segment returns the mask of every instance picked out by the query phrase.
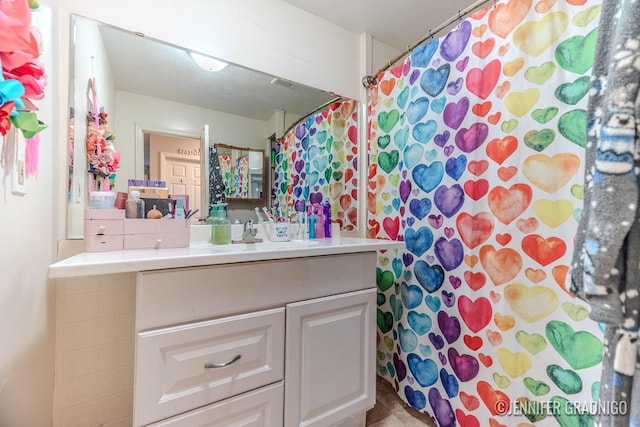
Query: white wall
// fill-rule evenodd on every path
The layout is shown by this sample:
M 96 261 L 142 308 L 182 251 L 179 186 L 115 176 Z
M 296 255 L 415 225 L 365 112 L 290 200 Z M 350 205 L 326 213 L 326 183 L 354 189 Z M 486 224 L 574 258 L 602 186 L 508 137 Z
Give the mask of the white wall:
M 383 67 L 387 66 L 390 60 L 394 58 L 402 52 L 390 46 L 375 39 L 372 39 L 372 45 L 371 60 L 373 69 L 371 74 L 376 75 L 378 70 Z M 402 62 L 399 62 L 395 64 L 396 66 Z
M 0 253 L 0 426 L 23 427 L 51 425 L 53 385 L 53 357 L 55 292 L 52 282 L 47 281 L 47 266 L 56 258 L 56 227 L 59 208 L 65 209 L 59 197 L 64 197 L 64 191 L 54 193 L 55 177 L 64 170 L 63 165 L 56 161 L 60 147 L 66 148 L 66 142 L 57 137 L 60 128 L 55 121 L 53 112 L 58 104 L 55 84 L 57 71 L 53 65 L 52 58 L 56 58 L 55 28 L 51 28 L 52 18 L 51 0 L 40 0 L 41 10 L 35 13 L 33 24 L 39 27 L 43 37 L 42 57 L 49 79 L 45 99 L 35 102 L 39 108 L 38 117 L 50 126 L 40 133 L 38 177 L 28 177 L 26 196 L 16 196 L 11 194 L 11 180 L 0 179 L 0 228 L 3 232 Z M 0 176 L 4 177 L 7 172 L 0 165 Z

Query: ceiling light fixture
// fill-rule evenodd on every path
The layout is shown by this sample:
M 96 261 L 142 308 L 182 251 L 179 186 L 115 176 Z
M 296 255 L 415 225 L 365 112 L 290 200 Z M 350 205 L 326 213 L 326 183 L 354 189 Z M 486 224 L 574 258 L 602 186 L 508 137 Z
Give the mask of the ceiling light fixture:
M 225 62 L 208 56 L 193 52 L 189 52 L 190 55 L 195 62 L 202 68 L 207 71 L 212 72 L 216 72 L 222 70 L 229 64 Z

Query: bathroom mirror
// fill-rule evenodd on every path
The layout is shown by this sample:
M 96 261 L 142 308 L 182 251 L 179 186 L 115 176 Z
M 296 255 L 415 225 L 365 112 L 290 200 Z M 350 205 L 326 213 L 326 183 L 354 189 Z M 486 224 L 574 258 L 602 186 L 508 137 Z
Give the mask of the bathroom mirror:
M 233 146 L 250 153 L 263 150 L 262 188 L 259 197 L 231 198 L 231 210 L 235 202 L 240 209 L 250 209 L 243 201 L 269 202 L 267 195 L 272 182 L 268 160 L 263 154 L 270 151 L 270 139 L 319 106 L 335 98 L 335 94 L 315 89 L 260 72 L 231 64 L 219 72 L 206 71 L 198 66 L 185 48 L 172 45 L 80 16 L 71 15 L 69 76 L 70 80 L 69 169 L 66 234 L 68 239 L 83 238 L 83 215 L 89 193 L 88 166 L 85 145 L 87 120 L 85 116 L 92 103 L 89 83 L 93 78 L 97 86 L 98 109 L 106 112 L 109 129 L 113 132 L 115 148 L 120 156 L 119 168 L 115 172 L 112 190 L 126 192 L 128 179 L 145 179 L 145 132 L 155 132 L 166 136 L 195 139 L 199 148 L 166 149 L 165 151 L 190 157 L 200 154 L 200 168 L 208 168 L 209 144 Z M 202 206 L 208 206 L 208 174 L 201 171 L 199 175 Z
M 265 195 L 265 150 L 250 148 L 243 148 L 222 144 L 214 144 L 216 149 L 223 183 L 225 187 L 225 196 L 228 201 L 238 200 L 253 201 L 259 203 L 264 201 Z

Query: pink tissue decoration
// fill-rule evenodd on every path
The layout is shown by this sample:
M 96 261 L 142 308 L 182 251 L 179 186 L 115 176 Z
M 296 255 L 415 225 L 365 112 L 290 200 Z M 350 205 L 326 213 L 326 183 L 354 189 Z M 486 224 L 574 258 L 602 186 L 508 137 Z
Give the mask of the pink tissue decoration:
M 12 70 L 3 70 L 3 76 L 5 80 L 13 79 L 18 80 L 24 87 L 25 92 L 24 97 L 32 99 L 39 100 L 44 97 L 44 89 L 47 83 L 47 78 L 42 62 L 33 60 L 35 61 L 30 61 Z
M 7 133 L 11 126 L 11 121 L 10 123 L 9 117 L 14 107 L 14 102 L 10 101 L 5 103 L 0 106 L 0 133 L 3 137 Z
M 31 20 L 31 14 L 26 0 L 14 0 L 12 1 L 0 1 L 0 47 L 0 60 L 4 69 L 10 70 L 21 66 L 29 61 L 39 57 L 38 37 L 34 29 L 30 28 Z
M 39 152 L 39 142 L 40 144 L 39 134 L 37 134 L 32 137 L 25 139 L 25 167 L 26 177 L 33 176 L 37 179 L 38 174 L 39 158 L 38 154 Z

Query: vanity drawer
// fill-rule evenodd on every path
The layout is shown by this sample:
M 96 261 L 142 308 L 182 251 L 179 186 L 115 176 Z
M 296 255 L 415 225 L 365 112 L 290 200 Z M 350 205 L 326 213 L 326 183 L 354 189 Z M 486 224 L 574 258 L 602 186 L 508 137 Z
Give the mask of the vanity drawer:
M 138 333 L 137 340 L 134 392 L 134 425 L 144 425 L 218 401 L 283 379 L 284 365 L 284 308 L 269 310 Z
M 203 407 L 150 425 L 150 427 L 183 427 L 206 426 L 267 427 L 279 427 L 283 425 L 283 397 L 284 387 L 282 381 L 275 384 L 236 396 L 214 404 Z
M 84 232 L 85 236 L 102 235 L 122 235 L 124 230 L 124 224 L 123 220 L 113 219 L 110 220 L 107 219 L 103 220 L 84 220 Z
M 189 233 L 158 233 L 156 234 L 124 234 L 124 249 L 155 249 L 170 248 L 189 247 Z
M 123 235 L 99 235 L 96 234 L 92 235 L 84 235 L 84 252 L 90 252 L 113 251 L 122 250 L 124 247 L 124 242 Z

